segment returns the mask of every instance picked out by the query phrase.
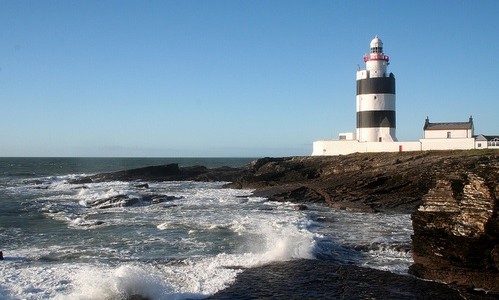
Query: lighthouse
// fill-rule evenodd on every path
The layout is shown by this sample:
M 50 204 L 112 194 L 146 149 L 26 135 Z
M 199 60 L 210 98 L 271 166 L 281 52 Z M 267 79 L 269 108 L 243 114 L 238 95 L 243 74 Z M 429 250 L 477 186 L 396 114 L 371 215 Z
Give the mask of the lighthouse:
M 431 123 L 427 117 L 424 127 L 424 137 L 416 141 L 397 141 L 395 133 L 396 126 L 395 81 L 393 73 L 388 73 L 387 69 L 389 62 L 389 57 L 383 53 L 383 43 L 376 35 L 370 44 L 370 52 L 364 56 L 365 69 L 359 69 L 356 74 L 356 113 L 357 121 L 356 132 L 339 133 L 339 140 L 319 140 L 313 142 L 313 156 L 336 155 L 346 155 L 354 153 L 398 152 L 411 151 L 443 150 L 499 148 L 499 144 L 489 142 L 498 136 L 474 136 L 473 120 L 470 116 L 469 122 L 457 122 Z
M 377 36 L 370 42 L 370 53 L 364 56 L 365 70 L 358 70 L 356 76 L 356 110 L 357 116 L 356 137 L 359 142 L 390 142 L 397 141 L 395 133 L 396 125 L 395 100 L 395 79 L 393 73 L 387 73 L 387 67 L 389 63 L 389 57 L 383 53 L 383 44 L 380 38 Z

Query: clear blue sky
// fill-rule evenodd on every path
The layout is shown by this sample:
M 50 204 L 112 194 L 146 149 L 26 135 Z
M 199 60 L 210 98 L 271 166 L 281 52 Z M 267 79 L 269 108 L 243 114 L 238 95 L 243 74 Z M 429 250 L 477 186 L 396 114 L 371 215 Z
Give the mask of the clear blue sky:
M 313 140 L 337 139 L 338 133 L 355 131 L 355 73 L 374 36 L 378 34 L 384 43 L 384 52 L 392 59 L 388 70 L 394 73 L 397 81 L 397 137 L 401 140 L 415 140 L 422 137 L 422 128 L 426 115 L 434 122 L 465 121 L 473 114 L 476 134 L 499 134 L 499 1 L 257 1 L 188 1 L 19 1 L 1 0 L 0 8 L 0 156 L 269 156 L 310 155 Z

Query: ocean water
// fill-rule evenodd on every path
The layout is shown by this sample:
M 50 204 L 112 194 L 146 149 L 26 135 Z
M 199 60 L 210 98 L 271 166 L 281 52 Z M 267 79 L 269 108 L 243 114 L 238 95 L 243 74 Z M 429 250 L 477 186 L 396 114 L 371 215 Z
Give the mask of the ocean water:
M 242 166 L 252 159 L 192 158 L 157 159 L 113 158 L 0 158 L 0 249 L 5 258 L 0 263 L 0 299 L 125 299 L 131 295 L 139 295 L 153 299 L 203 299 L 230 285 L 242 270 L 271 262 L 298 259 L 326 259 L 405 274 L 412 261 L 410 251 L 411 220 L 409 215 L 397 214 L 369 214 L 340 211 L 319 205 L 307 205 L 309 210 L 297 210 L 295 204 L 272 202 L 264 198 L 251 196 L 251 190 L 223 189 L 224 183 L 182 182 L 149 183 L 148 189 L 136 187 L 143 182 L 115 182 L 80 184 L 69 184 L 68 180 L 91 174 L 176 162 L 182 166 L 203 165 L 208 167 L 227 166 Z M 130 207 L 122 207 L 118 201 L 114 207 L 103 209 L 92 206 L 96 202 L 116 196 L 141 198 L 150 195 L 164 195 L 175 196 L 174 200 L 153 204 L 142 200 Z

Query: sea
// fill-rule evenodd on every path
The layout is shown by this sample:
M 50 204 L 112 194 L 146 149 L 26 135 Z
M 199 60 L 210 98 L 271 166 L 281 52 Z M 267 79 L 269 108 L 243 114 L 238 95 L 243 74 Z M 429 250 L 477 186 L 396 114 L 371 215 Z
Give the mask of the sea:
M 136 294 L 149 299 L 203 299 L 231 285 L 243 270 L 275 262 L 302 259 L 330 259 L 342 263 L 406 274 L 412 260 L 410 251 L 412 228 L 410 214 L 358 213 L 332 209 L 323 205 L 306 203 L 307 210 L 298 209 L 297 204 L 270 201 L 265 198 L 252 196 L 252 190 L 224 188 L 225 182 L 129 182 L 117 181 L 98 183 L 70 184 L 70 180 L 93 174 L 176 162 L 181 166 L 203 165 L 210 168 L 223 166 L 240 167 L 250 162 L 253 158 L 0 158 L 0 248 L 4 259 L 0 261 L 0 299 L 126 299 Z M 118 201 L 114 206 L 103 208 L 92 204 L 115 196 L 140 198 L 149 195 L 168 195 L 170 200 L 158 203 L 139 201 L 132 206 L 122 207 Z

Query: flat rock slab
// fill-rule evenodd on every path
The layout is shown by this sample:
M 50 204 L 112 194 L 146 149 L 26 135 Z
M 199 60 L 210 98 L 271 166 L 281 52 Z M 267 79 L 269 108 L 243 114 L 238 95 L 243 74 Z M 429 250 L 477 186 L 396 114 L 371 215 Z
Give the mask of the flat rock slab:
M 411 276 L 399 275 L 388 272 L 351 265 L 341 265 L 335 262 L 322 260 L 307 260 L 303 259 L 284 262 L 278 262 L 255 268 L 247 269 L 238 275 L 234 284 L 207 299 L 398 299 L 497 299 L 492 296 L 476 294 L 462 290 L 458 291 L 444 284 L 421 280 Z

